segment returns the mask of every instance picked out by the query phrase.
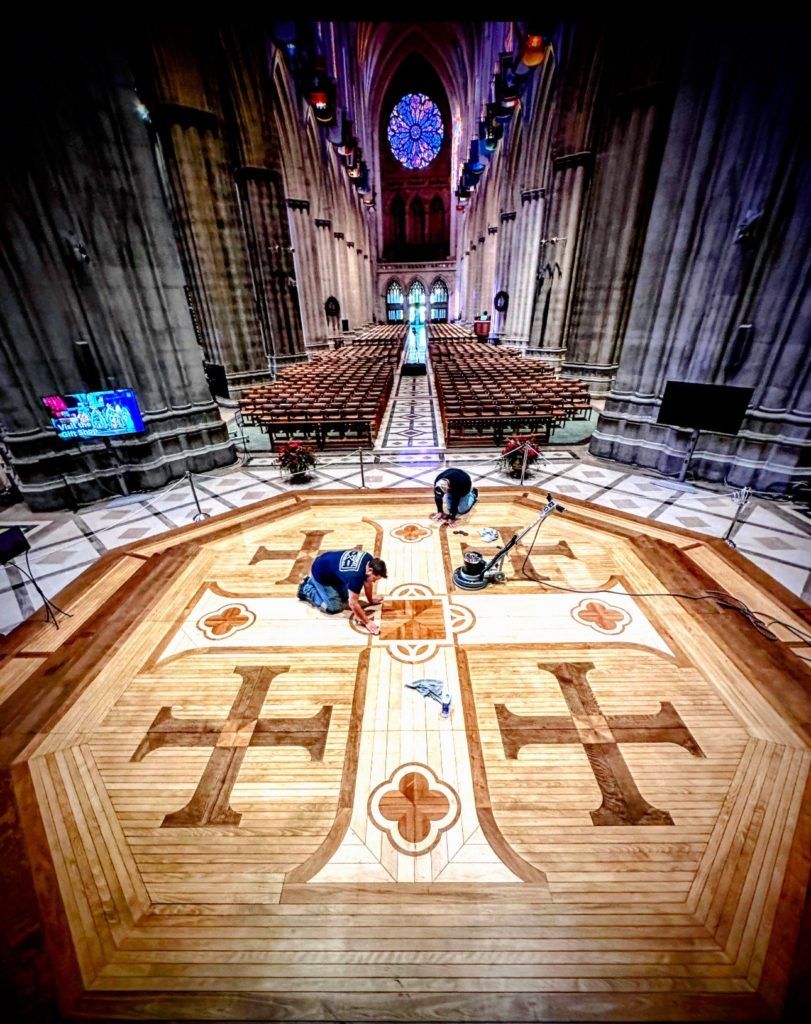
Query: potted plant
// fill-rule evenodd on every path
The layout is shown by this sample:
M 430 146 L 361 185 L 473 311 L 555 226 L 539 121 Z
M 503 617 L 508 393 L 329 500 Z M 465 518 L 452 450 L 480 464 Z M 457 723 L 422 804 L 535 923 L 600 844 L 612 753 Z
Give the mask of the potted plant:
M 310 472 L 317 462 L 311 448 L 299 441 L 290 441 L 279 448 L 276 455 L 276 463 L 282 471 L 288 474 L 290 483 L 305 483 L 312 477 Z
M 499 464 L 502 471 L 515 478 L 520 478 L 525 465 L 527 471 L 538 460 L 540 452 L 534 435 L 513 435 L 506 442 L 499 459 Z M 524 461 L 526 453 L 526 465 Z

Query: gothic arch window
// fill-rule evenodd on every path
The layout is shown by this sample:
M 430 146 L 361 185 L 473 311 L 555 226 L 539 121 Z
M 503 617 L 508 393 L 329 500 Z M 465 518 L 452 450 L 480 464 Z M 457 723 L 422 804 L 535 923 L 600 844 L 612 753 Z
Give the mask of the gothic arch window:
M 409 323 L 416 325 L 425 323 L 425 316 L 426 294 L 424 285 L 419 280 L 415 280 L 411 285 L 408 292 L 408 317 Z
M 396 195 L 391 203 L 390 212 L 392 227 L 391 237 L 396 245 L 401 245 L 405 243 L 406 233 L 406 211 L 405 202 L 401 195 Z
M 412 244 L 421 245 L 425 243 L 425 207 L 421 198 L 417 196 L 412 199 L 409 208 L 409 242 Z
M 434 196 L 430 202 L 429 211 L 428 241 L 433 244 L 440 244 L 443 242 L 445 233 L 445 210 L 443 200 L 438 196 Z
M 404 321 L 404 296 L 402 288 L 398 281 L 391 281 L 386 291 L 387 321 L 391 322 Z
M 430 319 L 433 321 L 447 321 L 448 317 L 448 299 L 449 295 L 447 286 L 442 278 L 437 278 L 431 286 L 430 297 Z
M 410 93 L 403 96 L 395 106 L 390 115 L 387 132 L 390 147 L 395 158 L 407 168 L 416 170 L 427 167 L 438 154 L 444 133 L 444 128 L 439 108 L 428 96 L 422 93 Z

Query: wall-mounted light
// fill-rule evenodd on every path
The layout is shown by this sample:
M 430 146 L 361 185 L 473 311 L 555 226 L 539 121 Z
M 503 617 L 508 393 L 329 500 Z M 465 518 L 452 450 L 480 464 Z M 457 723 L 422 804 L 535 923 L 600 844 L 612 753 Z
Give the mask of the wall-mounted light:
M 544 60 L 546 56 L 548 48 L 546 41 L 541 33 L 531 27 L 528 32 L 521 51 L 521 62 L 527 67 L 535 67 L 541 64 Z

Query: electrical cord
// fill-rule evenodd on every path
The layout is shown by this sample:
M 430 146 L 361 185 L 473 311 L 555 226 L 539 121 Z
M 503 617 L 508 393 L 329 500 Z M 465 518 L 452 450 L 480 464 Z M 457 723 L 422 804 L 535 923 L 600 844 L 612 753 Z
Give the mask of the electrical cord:
M 772 642 L 779 642 L 779 638 L 768 626 L 779 625 L 796 635 L 803 645 L 811 647 L 811 636 L 793 625 L 762 612 L 756 612 L 751 609 L 740 599 L 724 591 L 708 590 L 701 594 L 686 594 L 671 592 L 631 592 L 623 590 L 619 593 L 629 597 L 642 598 L 668 597 L 694 601 L 709 600 L 717 602 L 719 606 L 739 613 L 767 639 Z M 617 591 L 606 588 L 583 590 L 557 585 L 527 572 L 526 566 L 535 544 L 542 521 L 539 523 L 521 566 L 521 574 L 528 580 L 559 591 L 578 594 L 610 594 L 617 595 Z

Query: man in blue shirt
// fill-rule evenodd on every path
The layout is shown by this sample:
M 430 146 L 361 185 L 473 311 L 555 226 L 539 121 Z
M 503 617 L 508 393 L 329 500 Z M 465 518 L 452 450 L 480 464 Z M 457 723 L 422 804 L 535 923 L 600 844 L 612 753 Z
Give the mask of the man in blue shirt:
M 467 514 L 478 499 L 478 490 L 472 486 L 472 480 L 466 472 L 457 468 L 449 468 L 437 476 L 434 483 L 434 493 L 437 512 L 430 517 L 443 524 L 453 524 L 458 516 Z
M 373 596 L 374 583 L 381 578 L 387 578 L 387 569 L 384 561 L 358 549 L 351 549 L 343 551 L 330 551 L 320 554 L 313 562 L 310 575 L 298 587 L 298 597 L 325 612 L 335 614 L 341 612 L 347 603 L 351 611 L 373 636 L 379 634 L 379 627 L 365 612 L 359 601 L 360 592 L 363 588 L 368 607 L 382 603 Z

